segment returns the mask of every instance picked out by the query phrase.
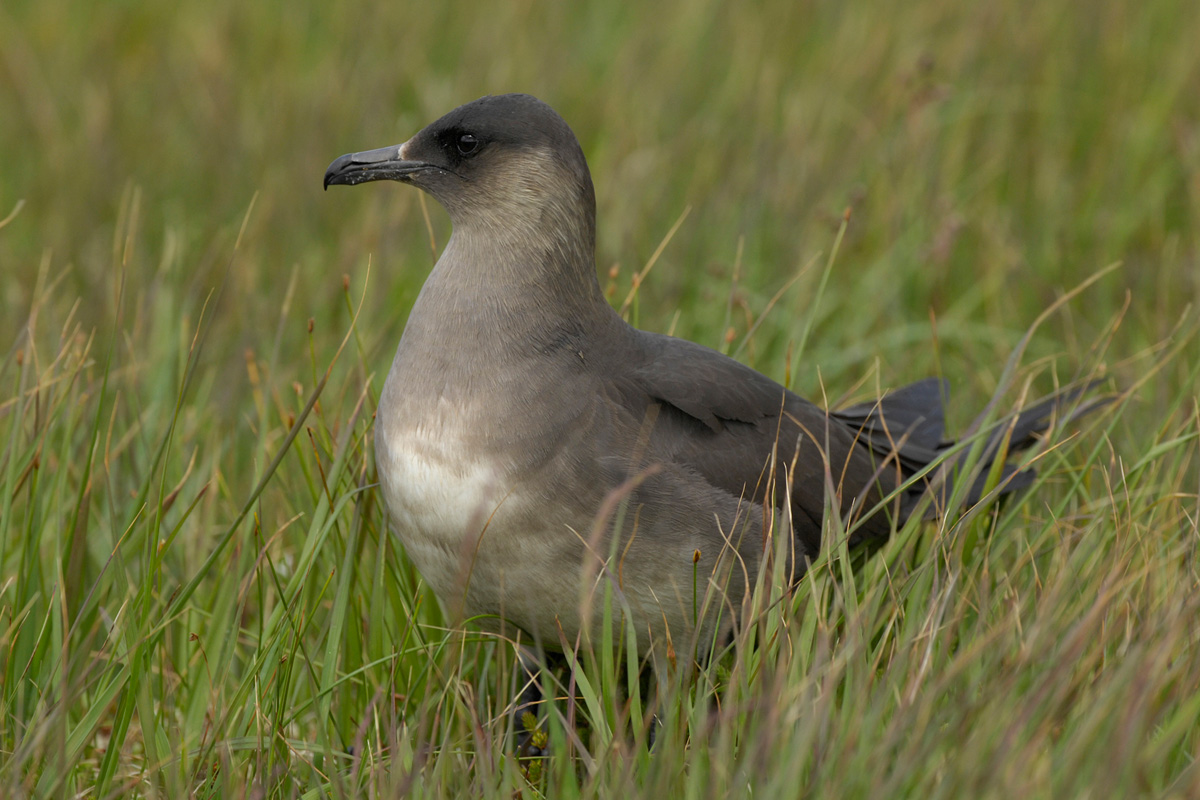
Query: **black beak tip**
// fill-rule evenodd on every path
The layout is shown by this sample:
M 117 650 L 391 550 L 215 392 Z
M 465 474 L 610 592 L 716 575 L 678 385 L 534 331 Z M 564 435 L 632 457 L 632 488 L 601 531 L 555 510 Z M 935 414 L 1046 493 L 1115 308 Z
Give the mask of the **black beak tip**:
M 323 182 L 323 190 L 327 190 L 329 186 L 346 182 L 340 179 L 347 173 L 347 168 L 353 163 L 352 158 L 352 154 L 347 154 L 339 157 L 332 162 L 324 173 Z

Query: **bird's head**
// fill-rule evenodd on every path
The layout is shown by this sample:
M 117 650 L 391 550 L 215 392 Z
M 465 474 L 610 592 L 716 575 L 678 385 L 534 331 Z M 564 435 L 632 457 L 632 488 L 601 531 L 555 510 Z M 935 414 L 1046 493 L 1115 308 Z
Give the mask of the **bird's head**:
M 403 144 L 341 156 L 325 172 L 324 185 L 351 185 L 384 179 L 410 183 L 432 194 L 448 211 L 456 229 L 467 227 L 494 233 L 520 231 L 553 235 L 565 225 L 577 230 L 561 234 L 578 236 L 580 225 L 593 237 L 595 205 L 592 183 L 582 149 L 568 124 L 550 107 L 530 95 L 508 94 L 484 97 L 457 108 L 431 124 Z

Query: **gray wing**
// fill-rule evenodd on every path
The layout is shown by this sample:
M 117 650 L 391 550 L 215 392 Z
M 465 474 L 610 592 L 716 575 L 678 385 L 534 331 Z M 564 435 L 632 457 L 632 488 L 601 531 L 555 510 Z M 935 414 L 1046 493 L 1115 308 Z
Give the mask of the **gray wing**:
M 882 399 L 827 413 L 753 369 L 701 345 L 667 336 L 638 332 L 638 355 L 623 373 L 623 391 L 635 407 L 656 404 L 661 408 L 650 438 L 651 455 L 689 470 L 715 490 L 782 509 L 790 483 L 792 527 L 807 553 L 818 552 L 826 505 L 838 507 L 846 524 L 858 523 L 856 540 L 884 535 L 906 518 L 929 487 L 921 482 L 882 507 L 879 503 L 909 477 L 943 455 L 955 442 L 945 439 L 943 403 L 949 398 L 947 382 L 931 378 L 888 392 Z M 1094 383 L 1066 389 L 996 424 L 985 439 L 980 473 L 974 477 L 966 502 L 977 502 L 985 486 L 988 468 L 1002 439 L 1007 437 L 1009 453 L 1031 446 L 1053 415 L 1066 413 Z M 1002 493 L 1016 491 L 1032 482 L 1033 470 L 1004 465 Z M 955 470 L 966 458 L 966 453 L 949 462 L 950 473 L 937 491 L 947 494 L 955 479 Z M 1103 398 L 1076 409 L 1070 418 L 1082 416 L 1112 399 Z
M 886 464 L 873 440 L 860 431 L 872 417 L 867 411 L 851 411 L 861 417 L 860 425 L 834 417 L 758 372 L 726 356 L 689 341 L 642 332 L 643 360 L 626 374 L 626 390 L 642 394 L 646 401 L 662 406 L 650 440 L 653 456 L 690 468 L 717 490 L 781 508 L 787 495 L 784 476 L 790 476 L 792 527 L 809 554 L 819 549 L 828 488 L 833 488 L 836 504 L 844 515 L 869 511 L 904 478 L 897 463 Z M 891 529 L 885 514 L 867 518 L 860 529 L 866 536 Z

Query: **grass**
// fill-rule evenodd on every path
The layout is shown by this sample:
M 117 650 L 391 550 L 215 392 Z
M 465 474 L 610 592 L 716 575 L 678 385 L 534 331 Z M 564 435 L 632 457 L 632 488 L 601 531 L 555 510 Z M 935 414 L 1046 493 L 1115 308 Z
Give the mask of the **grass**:
M 1200 284 L 1200 8 L 1183 0 L 1024 4 L 776 4 L 760 11 L 679 0 L 649 10 L 615 5 L 340 4 L 335 12 L 274 2 L 93 3 L 49 0 L 0 8 L 0 219 L 0 337 L 0 796 L 422 797 L 1193 796 L 1200 792 L 1200 633 L 1197 301 Z M 598 266 L 618 305 L 667 238 L 628 311 L 639 324 L 724 348 L 807 395 L 837 402 L 936 373 L 952 381 L 951 426 L 961 432 L 999 389 L 1002 410 L 1080 376 L 1104 374 L 1121 401 L 1055 437 L 1040 459 L 1038 484 L 1020 503 L 904 530 L 874 558 L 850 570 L 851 555 L 833 546 L 793 594 L 766 580 L 735 649 L 706 671 L 672 676 L 661 698 L 655 748 L 648 750 L 650 697 L 626 677 L 628 652 L 586 651 L 545 718 L 551 756 L 522 765 L 507 754 L 508 706 L 520 682 L 511 645 L 447 620 L 389 533 L 376 493 L 370 434 L 374 404 L 407 310 L 433 259 L 418 193 L 385 185 L 321 194 L 324 166 L 339 153 L 398 142 L 461 101 L 504 90 L 530 90 L 555 106 L 578 131 L 596 177 L 600 219 Z M 1014 373 L 1005 369 L 1031 323 L 1075 285 L 1100 276 L 1031 334 Z M 449 232 L 444 215 L 430 206 L 434 250 Z M 835 259 L 829 259 L 846 208 L 852 213 Z

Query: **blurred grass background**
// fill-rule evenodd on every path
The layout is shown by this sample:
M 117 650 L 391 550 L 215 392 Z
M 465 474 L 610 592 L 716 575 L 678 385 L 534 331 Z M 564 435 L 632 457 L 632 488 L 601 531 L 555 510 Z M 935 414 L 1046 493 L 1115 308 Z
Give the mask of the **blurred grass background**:
M 1099 367 L 1137 396 L 1077 451 L 1081 467 L 1029 502 L 1040 525 L 1049 505 L 1110 518 L 1088 541 L 1094 551 L 1047 555 L 1063 533 L 1015 522 L 1068 579 L 1083 558 L 1079 595 L 1093 595 L 1116 573 L 1145 579 L 1114 600 L 1127 627 L 1171 620 L 1158 672 L 1113 677 L 1112 696 L 1124 696 L 1127 771 L 1111 771 L 1117 733 L 1065 701 L 1060 717 L 948 769 L 955 745 L 995 718 L 987 700 L 959 710 L 897 774 L 898 742 L 875 742 L 847 716 L 824 733 L 850 761 L 788 760 L 794 741 L 751 727 L 710 743 L 746 771 L 708 782 L 668 777 L 670 745 L 622 773 L 551 765 L 553 794 L 639 791 L 709 796 L 755 784 L 763 795 L 790 790 L 743 763 L 739 741 L 762 743 L 764 763 L 794 764 L 800 784 L 848 795 L 890 791 L 1101 794 L 1115 784 L 1138 793 L 1196 790 L 1197 630 L 1185 624 L 1197 601 L 1163 612 L 1174 592 L 1196 596 L 1196 302 L 1200 294 L 1200 5 L 1186 0 L 1075 2 L 762 3 L 563 4 L 183 2 L 176 3 L 39 1 L 0 6 L 0 220 L 0 304 L 4 497 L 0 498 L 0 658 L 3 668 L 0 787 L 20 793 L 240 794 L 243 780 L 271 796 L 369 791 L 538 792 L 500 754 L 511 652 L 433 635 L 439 613 L 383 530 L 383 514 L 370 498 L 369 418 L 405 316 L 434 259 L 417 192 L 391 184 L 321 193 L 323 168 L 340 153 L 398 143 L 452 107 L 486 93 L 527 90 L 553 105 L 577 131 L 594 173 L 599 205 L 598 267 L 619 300 L 677 220 L 687 215 L 638 293 L 637 323 L 734 351 L 781 289 L 786 290 L 739 356 L 809 396 L 840 397 L 943 373 L 954 387 L 950 424 L 962 428 L 993 391 L 1020 335 L 1061 294 L 1113 262 L 1121 264 L 1037 330 L 1025 360 L 1037 392 Z M 1043 695 L 1012 666 L 1030 655 L 1023 648 L 970 674 L 978 697 L 999 686 L 1032 709 Z M 961 674 L 901 665 L 867 642 L 883 706 L 893 674 L 934 693 Z M 315 410 L 277 470 L 270 464 L 347 333 L 357 323 Z M 1012 605 L 1040 621 L 1045 563 L 1030 561 L 1012 585 Z M 1094 638 L 1097 675 L 1162 640 Z M 966 584 L 986 584 L 1015 561 L 968 559 Z M 851 222 L 819 304 L 822 269 L 847 207 Z M 1074 778 L 1061 778 L 1046 761 L 1015 771 L 998 753 L 1070 762 Z M 1042 641 L 1062 641 L 1078 620 L 1064 609 Z M 847 695 L 872 679 L 816 671 Z M 996 620 L 957 630 L 946 659 Z M 858 784 L 837 771 L 848 763 L 876 765 Z M 449 223 L 431 202 L 434 240 L 445 243 Z M 1076 675 L 1055 686 L 1071 697 L 1088 695 Z M 705 724 L 703 692 L 682 726 Z M 988 604 L 968 594 L 962 613 Z

